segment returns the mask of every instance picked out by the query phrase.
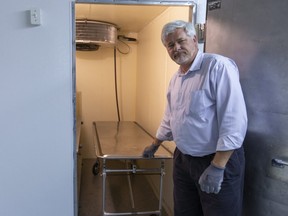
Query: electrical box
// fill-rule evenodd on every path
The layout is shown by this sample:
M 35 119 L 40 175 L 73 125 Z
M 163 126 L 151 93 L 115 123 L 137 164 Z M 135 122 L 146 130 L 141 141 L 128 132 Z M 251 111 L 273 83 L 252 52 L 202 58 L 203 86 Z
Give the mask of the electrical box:
M 33 25 L 41 25 L 41 12 L 40 8 L 33 8 L 31 9 L 30 10 L 30 23 Z

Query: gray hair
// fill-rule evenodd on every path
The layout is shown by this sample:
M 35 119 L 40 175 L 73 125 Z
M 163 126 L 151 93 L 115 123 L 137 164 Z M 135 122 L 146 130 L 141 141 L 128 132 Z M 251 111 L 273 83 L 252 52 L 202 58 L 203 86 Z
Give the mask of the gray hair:
M 161 38 L 161 40 L 164 46 L 165 46 L 165 42 L 167 35 L 173 32 L 177 29 L 182 28 L 186 32 L 188 36 L 192 37 L 192 36 L 196 35 L 196 32 L 194 26 L 191 22 L 187 22 L 180 20 L 177 20 L 170 22 L 164 25 L 162 29 Z

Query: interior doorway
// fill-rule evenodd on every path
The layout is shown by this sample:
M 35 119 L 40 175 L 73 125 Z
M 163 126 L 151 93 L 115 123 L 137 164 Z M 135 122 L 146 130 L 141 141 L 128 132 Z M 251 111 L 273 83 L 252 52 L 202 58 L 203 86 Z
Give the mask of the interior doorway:
M 103 0 L 98 2 L 92 1 L 76 1 L 75 6 L 75 24 L 77 20 L 92 20 L 115 25 L 117 29 L 117 46 L 112 46 L 100 44 L 97 50 L 75 50 L 76 74 L 75 79 L 75 95 L 77 95 L 76 102 L 76 115 L 79 119 L 75 122 L 84 122 L 81 126 L 81 137 L 80 142 L 83 146 L 78 153 L 78 180 L 77 178 L 78 192 L 80 189 L 81 159 L 96 158 L 93 140 L 93 133 L 91 129 L 93 120 L 115 120 L 142 121 L 145 125 L 146 117 L 142 114 L 146 112 L 139 99 L 146 100 L 141 93 L 146 91 L 145 88 L 150 84 L 149 88 L 159 89 L 159 84 L 149 81 L 149 78 L 142 79 L 136 76 L 143 73 L 140 72 L 149 64 L 155 66 L 154 60 L 148 64 L 149 60 L 145 63 L 138 61 L 146 57 L 153 59 L 163 57 L 163 52 L 154 57 L 155 48 L 149 49 L 143 49 L 144 44 L 148 44 L 149 35 L 142 33 L 146 26 L 158 19 L 170 19 L 166 17 L 182 17 L 188 21 L 192 21 L 195 14 L 195 3 L 191 1 L 186 2 L 168 1 L 164 3 L 149 1 L 142 1 L 130 3 L 126 1 L 119 1 L 111 3 Z M 164 74 L 163 84 L 160 87 L 163 100 L 159 107 L 164 107 L 165 91 L 171 72 Z M 151 37 L 155 38 L 150 44 L 162 48 L 159 32 Z M 159 119 L 162 115 L 162 109 L 158 112 L 150 114 L 150 119 Z M 171 197 L 171 191 L 167 190 L 169 194 L 167 197 Z M 156 103 L 152 98 L 151 106 Z M 141 84 L 137 85 L 138 80 L 141 80 Z M 146 68 L 145 74 L 149 77 L 148 73 Z M 176 68 L 171 67 L 172 72 Z M 118 96 L 118 102 L 114 99 Z M 117 118 L 117 106 L 119 114 Z M 166 203 L 172 202 L 167 199 Z M 185 13 L 179 12 L 183 9 Z M 167 11 L 169 11 L 169 15 L 166 15 Z M 160 25 L 157 31 L 161 29 Z M 164 14 L 164 18 L 160 16 Z M 152 122 L 148 118 L 147 121 Z M 181 16 L 176 15 L 180 13 Z

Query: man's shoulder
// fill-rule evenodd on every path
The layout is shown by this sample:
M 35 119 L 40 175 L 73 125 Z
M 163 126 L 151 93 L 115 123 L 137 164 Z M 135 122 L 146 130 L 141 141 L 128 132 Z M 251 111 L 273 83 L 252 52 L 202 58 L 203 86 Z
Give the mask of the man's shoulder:
M 228 65 L 232 64 L 235 65 L 234 59 L 233 61 L 231 58 L 224 56 L 220 54 L 212 53 L 203 53 L 203 61 L 205 61 L 207 63 L 221 64 L 225 65 L 229 64 Z
M 208 59 L 218 61 L 224 61 L 230 58 L 227 57 L 216 53 L 203 53 L 203 57 L 204 59 Z

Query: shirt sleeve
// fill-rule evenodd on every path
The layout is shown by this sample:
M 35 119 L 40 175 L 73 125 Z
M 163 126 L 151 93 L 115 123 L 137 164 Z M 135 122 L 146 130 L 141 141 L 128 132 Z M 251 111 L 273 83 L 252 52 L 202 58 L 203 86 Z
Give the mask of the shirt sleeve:
M 217 144 L 216 151 L 226 151 L 236 149 L 241 147 L 245 137 L 247 128 L 247 116 L 246 107 L 240 83 L 239 78 L 239 72 L 237 67 L 235 63 L 230 59 L 220 61 L 220 64 L 216 64 L 215 76 L 214 76 L 216 80 L 215 85 L 217 114 L 219 133 L 219 138 Z
M 172 141 L 173 139 L 173 137 L 170 125 L 170 118 L 171 114 L 170 107 L 170 90 L 171 80 L 170 83 L 168 90 L 167 97 L 167 103 L 163 118 L 158 129 L 156 134 L 156 138 L 163 141 L 167 140 L 168 141 Z

